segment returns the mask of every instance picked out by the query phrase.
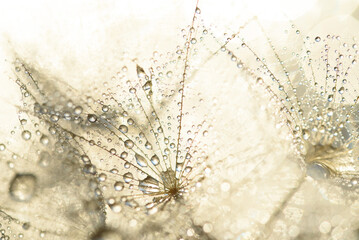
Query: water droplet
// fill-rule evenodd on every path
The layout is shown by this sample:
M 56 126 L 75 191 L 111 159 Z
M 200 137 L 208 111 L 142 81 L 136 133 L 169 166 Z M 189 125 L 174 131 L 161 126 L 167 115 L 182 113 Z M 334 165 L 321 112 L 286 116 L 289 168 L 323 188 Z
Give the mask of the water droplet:
M 119 127 L 119 131 L 122 133 L 127 133 L 128 131 L 128 127 L 125 125 L 120 125 Z
M 25 119 L 21 119 L 20 121 L 21 125 L 26 125 L 27 124 L 27 120 Z
M 40 137 L 40 142 L 44 145 L 48 145 L 49 141 L 49 139 L 46 135 L 42 135 L 41 139 Z
M 102 111 L 104 112 L 108 112 L 109 111 L 109 107 L 105 105 L 102 106 Z
M 120 203 L 115 203 L 110 205 L 109 205 L 111 209 L 114 213 L 119 213 L 122 209 L 122 205 L 121 207 Z M 107 238 L 100 238 L 101 240 L 104 239 L 109 239 Z M 117 237 L 116 239 L 118 239 Z
M 6 148 L 7 147 L 3 144 L 0 144 L 0 151 L 4 151 Z
M 123 178 L 126 183 L 130 183 L 133 179 L 133 174 L 129 172 L 128 172 L 124 174 L 123 177 Z
M 55 114 L 53 114 L 50 116 L 50 120 L 55 123 L 58 122 L 59 118 L 59 116 Z
M 41 152 L 39 157 L 39 161 L 38 164 L 42 167 L 48 167 L 51 163 L 51 157 L 49 153 L 45 151 L 43 152 Z
M 134 124 L 134 120 L 131 118 L 130 117 L 127 121 L 128 125 L 133 125 Z
M 136 161 L 139 166 L 143 167 L 147 167 L 147 163 L 145 158 L 142 156 L 136 153 L 135 156 Z
M 152 87 L 152 81 L 148 80 L 143 86 L 143 89 L 146 91 L 151 89 Z
M 320 42 L 321 40 L 321 39 L 318 35 L 315 39 L 316 42 Z
M 124 143 L 125 147 L 129 149 L 132 149 L 134 145 L 134 142 L 133 141 L 129 139 L 130 140 L 126 140 Z
M 119 181 L 117 181 L 116 183 L 115 181 L 114 188 L 116 191 L 122 191 L 124 187 L 124 183 Z
M 121 158 L 124 159 L 128 156 L 128 153 L 125 151 L 123 151 L 120 155 Z
M 112 148 L 111 147 L 110 152 L 113 156 L 114 155 L 117 153 L 116 149 Z
M 144 78 L 146 74 L 145 73 L 144 69 L 138 65 L 136 67 L 137 74 L 139 78 Z
M 132 87 L 132 88 L 129 89 L 129 92 L 133 94 L 136 93 L 136 89 Z
M 33 197 L 36 187 L 36 178 L 34 175 L 30 174 L 16 174 L 14 178 L 12 180 L 10 184 L 9 192 L 13 199 L 17 201 L 28 201 Z
M 22 133 L 22 138 L 25 140 L 30 140 L 31 138 L 31 132 L 27 131 L 29 130 L 24 130 Z
M 157 180 L 150 176 L 147 176 L 145 179 L 140 181 L 138 186 L 141 191 L 146 194 L 152 193 L 159 192 L 160 188 L 159 190 L 158 182 Z
M 344 87 L 341 87 L 338 92 L 341 94 L 345 93 L 344 92 Z
M 147 141 L 145 144 L 146 149 L 151 150 L 152 149 L 152 145 Z
M 303 129 L 302 135 L 304 140 L 308 140 L 310 136 L 310 132 L 309 131 L 305 129 L 304 131 Z
M 93 114 L 88 114 L 87 119 L 90 123 L 95 123 L 97 120 L 97 116 Z
M 321 164 L 313 162 L 314 163 L 309 163 L 307 167 L 307 175 L 313 177 L 315 179 L 324 179 L 328 177 L 330 173 L 329 174 L 329 170 L 326 167 Z
M 74 114 L 79 115 L 81 114 L 83 110 L 81 106 L 78 106 L 74 108 Z
M 160 160 L 159 159 L 157 155 L 153 155 L 151 158 L 151 163 L 155 166 L 157 166 L 158 165 Z

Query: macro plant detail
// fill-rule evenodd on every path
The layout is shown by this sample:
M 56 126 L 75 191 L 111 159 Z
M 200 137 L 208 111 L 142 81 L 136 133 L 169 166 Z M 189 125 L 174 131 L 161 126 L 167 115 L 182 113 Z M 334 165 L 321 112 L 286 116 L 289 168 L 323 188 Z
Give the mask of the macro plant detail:
M 169 52 L 159 49 L 144 58 L 124 49 L 113 64 L 116 71 L 88 84 L 85 78 L 83 87 L 72 85 L 71 81 L 53 73 L 42 63 L 13 51 L 7 63 L 11 66 L 11 82 L 20 88 L 22 106 L 17 106 L 19 123 L 8 137 L 1 137 L 0 154 L 4 170 L 2 192 L 4 199 L 0 204 L 2 230 L 1 237 L 7 239 L 275 239 L 356 239 L 358 225 L 357 176 L 357 103 L 358 99 L 356 78 L 357 44 L 334 35 L 323 36 L 304 34 L 288 19 L 285 24 L 267 25 L 256 15 L 236 24 L 237 30 L 219 28 L 205 16 L 206 4 L 198 1 L 193 3 L 191 16 L 178 32 L 179 45 L 174 44 Z

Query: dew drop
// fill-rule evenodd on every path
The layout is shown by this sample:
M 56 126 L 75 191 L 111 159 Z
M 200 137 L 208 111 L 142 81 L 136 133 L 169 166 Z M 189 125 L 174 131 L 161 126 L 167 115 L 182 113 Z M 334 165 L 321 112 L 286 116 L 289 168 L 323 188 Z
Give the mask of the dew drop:
M 160 188 L 159 190 L 158 182 L 157 180 L 150 176 L 147 176 L 145 179 L 140 181 L 138 186 L 141 191 L 146 194 L 152 193 L 159 192 Z
M 145 144 L 146 149 L 151 150 L 152 149 L 152 145 L 147 141 Z
M 328 177 L 329 176 L 329 172 L 327 168 L 321 164 L 317 163 L 309 163 L 307 167 L 307 175 L 313 177 L 315 179 L 324 179 Z
M 143 86 L 143 89 L 146 91 L 151 89 L 152 87 L 152 81 L 148 80 Z
M 111 209 L 114 213 L 119 213 L 122 209 L 122 208 L 120 204 L 121 203 L 115 203 L 110 205 L 109 205 Z M 105 238 L 101 238 L 101 240 L 103 239 Z M 106 239 L 108 239 L 107 237 Z
M 33 197 L 36 187 L 36 178 L 34 175 L 30 174 L 16 174 L 14 178 L 12 180 L 10 184 L 9 192 L 13 199 L 17 201 L 28 201 Z
M 93 114 L 88 114 L 87 119 L 90 123 L 95 123 L 97 120 L 97 116 Z
M 42 135 L 41 139 L 40 137 L 40 142 L 44 145 L 48 145 L 49 143 L 49 139 L 46 135 Z
M 308 140 L 310 136 L 310 132 L 307 130 L 303 130 L 302 135 L 304 140 Z
M 321 39 L 318 35 L 315 39 L 316 42 L 320 42 L 321 40 Z
M 4 151 L 6 148 L 7 147 L 3 144 L 0 144 L 0 151 Z
M 120 125 L 119 127 L 119 131 L 122 133 L 127 133 L 128 131 L 128 127 L 125 125 Z
M 74 108 L 74 114 L 79 115 L 81 114 L 83 110 L 81 106 L 78 106 Z
M 121 158 L 124 159 L 128 156 L 128 153 L 125 151 L 123 151 L 120 155 Z
M 114 188 L 116 191 L 122 191 L 124 188 L 124 183 L 119 181 L 117 181 L 116 183 L 115 181 Z
M 133 141 L 129 139 L 130 140 L 126 140 L 124 143 L 125 147 L 129 149 L 132 149 L 134 145 L 134 142 Z
M 59 116 L 55 114 L 53 114 L 50 116 L 50 120 L 55 123 L 58 122 L 59 118 Z
M 159 163 L 159 159 L 157 155 L 153 155 L 151 158 L 151 163 L 155 166 L 157 166 Z
M 130 183 L 133 179 L 133 174 L 129 172 L 128 172 L 124 174 L 123 177 L 123 178 L 126 183 Z
M 137 74 L 139 78 L 141 78 L 145 77 L 145 72 L 143 68 L 138 65 L 136 67 Z
M 136 161 L 139 166 L 142 167 L 147 167 L 147 163 L 145 158 L 142 156 L 136 153 L 135 156 Z
M 22 133 L 22 138 L 25 140 L 30 140 L 31 138 L 31 132 L 27 131 L 29 130 L 24 130 Z

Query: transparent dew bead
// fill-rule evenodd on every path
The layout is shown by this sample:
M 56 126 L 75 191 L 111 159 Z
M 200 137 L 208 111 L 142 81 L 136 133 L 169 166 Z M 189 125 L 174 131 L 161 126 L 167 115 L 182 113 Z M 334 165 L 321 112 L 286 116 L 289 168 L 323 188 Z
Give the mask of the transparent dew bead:
M 152 81 L 148 80 L 143 86 L 143 89 L 146 91 L 151 90 L 152 86 Z
M 146 159 L 142 156 L 136 153 L 135 156 L 136 161 L 139 166 L 142 167 L 147 167 L 147 163 Z
M 159 159 L 157 155 L 153 155 L 151 158 L 151 163 L 155 166 L 157 166 L 158 165 L 160 160 Z
M 21 135 L 24 140 L 30 140 L 31 138 L 31 132 L 27 130 L 24 130 Z
M 145 179 L 140 181 L 138 186 L 141 191 L 146 194 L 158 192 L 160 191 L 158 184 L 159 184 L 157 180 L 150 176 L 147 176 Z
M 116 183 L 115 181 L 114 188 L 116 191 L 122 191 L 124 188 L 124 183 L 120 181 L 117 181 Z
M 128 156 L 128 153 L 125 151 L 123 151 L 120 155 L 121 158 L 124 159 Z
M 109 205 L 111 209 L 114 213 L 119 213 L 122 209 L 122 207 L 120 203 L 114 202 L 116 203 L 114 203 L 110 205 Z
M 318 35 L 315 39 L 316 42 L 320 42 L 321 40 L 321 39 Z
M 302 136 L 304 140 L 308 140 L 310 137 L 310 132 L 308 130 L 304 130 L 303 129 Z
M 37 180 L 35 176 L 32 174 L 16 174 L 10 183 L 9 191 L 10 195 L 14 200 L 19 201 L 30 201 L 33 196 L 36 189 L 36 184 Z
M 0 151 L 4 151 L 6 148 L 7 147 L 3 144 L 0 144 Z
M 132 149 L 134 145 L 134 142 L 131 140 L 126 140 L 124 143 L 125 147 L 129 149 Z
M 125 183 L 130 183 L 133 179 L 133 174 L 129 172 L 125 173 L 123 176 L 123 180 L 124 178 Z
M 314 163 L 309 163 L 307 166 L 307 175 L 310 176 L 315 179 L 325 179 L 329 177 L 330 173 L 328 169 L 324 166 L 321 164 L 313 162 Z
M 42 135 L 41 139 L 40 137 L 40 142 L 44 145 L 48 145 L 49 143 L 49 139 L 46 135 Z
M 74 114 L 79 115 L 81 114 L 83 110 L 81 106 L 78 106 L 74 108 Z
M 95 123 L 97 120 L 97 116 L 93 114 L 88 114 L 87 119 L 90 123 Z
M 151 150 L 152 149 L 152 145 L 147 141 L 145 144 L 146 149 Z

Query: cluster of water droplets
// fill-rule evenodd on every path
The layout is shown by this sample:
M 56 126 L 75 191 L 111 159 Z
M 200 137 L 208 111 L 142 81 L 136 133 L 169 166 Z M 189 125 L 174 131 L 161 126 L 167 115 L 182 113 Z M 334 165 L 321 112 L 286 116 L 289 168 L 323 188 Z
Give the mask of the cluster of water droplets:
M 137 59 L 124 53 L 118 72 L 90 90 L 82 92 L 61 81 L 50 81 L 51 77 L 39 72 L 30 63 L 17 59 L 14 64 L 15 81 L 20 87 L 24 105 L 19 113 L 20 124 L 11 135 L 17 136 L 15 145 L 10 140 L 0 144 L 1 162 L 6 169 L 1 190 L 7 198 L 0 202 L 0 214 L 6 223 L 0 231 L 3 238 L 24 238 L 27 232 L 36 233 L 39 238 L 60 239 L 70 236 L 79 239 L 129 239 L 135 236 L 150 239 L 285 239 L 331 236 L 335 239 L 344 235 L 349 228 L 343 218 L 344 214 L 352 214 L 344 205 L 349 204 L 355 208 L 358 179 L 357 149 L 358 134 L 357 127 L 358 98 L 355 66 L 358 52 L 356 43 L 346 43 L 337 36 L 302 36 L 294 24 L 269 35 L 256 17 L 247 21 L 236 32 L 219 37 L 209 28 L 202 27 L 201 12 L 197 4 L 191 24 L 180 32 L 185 43 L 166 55 L 155 51 L 151 59 Z M 241 110 L 232 108 L 233 119 L 221 116 L 224 106 L 217 108 L 217 96 L 226 99 L 226 92 L 239 81 L 238 75 L 244 77 L 254 94 L 265 93 L 271 100 L 265 107 L 272 112 L 278 128 L 283 130 L 291 141 L 294 161 L 284 161 L 288 165 L 281 168 L 267 188 L 254 185 L 262 180 L 254 174 L 263 174 L 263 181 L 274 172 L 269 156 L 275 156 L 264 142 L 268 134 L 257 136 L 259 145 L 250 149 L 246 139 L 249 135 L 237 135 L 235 124 L 242 121 L 234 119 Z M 326 208 L 324 200 L 314 207 L 305 205 L 309 201 L 302 189 L 318 194 L 316 186 L 327 201 L 338 203 L 343 215 L 336 215 L 331 219 L 322 212 L 318 221 L 312 217 L 310 207 L 320 211 Z M 216 63 L 213 59 L 229 62 L 221 74 L 238 79 L 225 79 L 213 82 L 219 88 L 206 88 L 205 81 L 199 83 L 196 77 Z M 213 124 L 222 127 L 215 119 L 223 120 L 222 135 L 231 135 L 232 144 L 222 143 L 211 135 Z M 252 200 L 257 206 L 244 211 L 246 197 L 254 197 L 272 202 Z M 300 176 L 285 174 L 297 165 L 301 166 Z M 337 195 L 338 191 L 350 193 L 351 201 L 344 201 Z M 230 154 L 238 142 L 244 146 L 237 155 Z M 289 46 L 274 38 L 277 34 L 294 45 Z M 265 196 L 273 188 L 277 193 L 273 198 Z M 281 135 L 273 142 L 273 146 L 280 147 Z M 52 219 L 51 231 L 43 221 Z M 253 30 L 261 34 L 259 38 L 251 38 Z M 288 184 L 282 182 L 280 173 L 288 179 Z M 331 192 L 331 187 L 340 185 L 340 190 Z M 18 211 L 29 206 L 34 208 L 30 211 Z M 58 212 L 63 213 L 55 221 L 53 217 Z M 40 211 L 39 220 L 33 218 Z M 223 170 L 229 176 L 220 176 Z M 71 199 L 65 201 L 61 194 Z M 229 129 L 229 123 L 233 123 L 233 129 Z
M 98 87 L 94 87 L 91 94 L 79 94 L 78 90 L 72 88 L 64 82 L 48 82 L 49 77 L 37 72 L 35 68 L 17 58 L 14 64 L 15 81 L 20 87 L 26 113 L 38 121 L 48 130 L 45 134 L 39 133 L 39 143 L 45 146 L 49 146 L 66 158 L 70 157 L 70 153 L 74 155 L 71 159 L 75 161 L 84 176 L 90 179 L 95 199 L 99 199 L 111 211 L 106 213 L 108 219 L 115 219 L 115 224 L 100 228 L 97 232 L 87 233 L 95 239 L 103 239 L 102 235 L 126 236 L 110 229 L 124 229 L 129 226 L 142 234 L 160 231 L 165 231 L 159 234 L 170 234 L 164 230 L 176 225 L 179 218 L 185 225 L 192 226 L 189 212 L 190 206 L 183 208 L 187 194 L 194 191 L 211 171 L 208 162 L 208 148 L 205 141 L 211 129 L 211 113 L 206 114 L 205 108 L 199 108 L 204 101 L 200 93 L 186 84 L 192 71 L 190 65 L 198 52 L 191 47 L 197 43 L 195 36 L 199 28 L 197 20 L 200 11 L 197 7 L 189 32 L 182 36 L 187 40 L 183 46 L 178 46 L 175 52 L 164 55 L 154 52 L 153 57 L 143 63 L 136 59 L 131 59 L 125 54 L 121 60 L 123 64 L 115 75 Z M 10 195 L 14 200 L 28 201 L 36 191 L 37 179 L 36 175 L 21 172 L 11 180 Z M 20 134 L 24 141 L 34 141 L 34 132 L 26 128 L 29 120 L 21 119 L 23 130 Z M 49 165 L 54 161 L 52 152 L 40 152 L 41 165 Z M 148 228 L 148 220 L 157 219 L 167 223 L 154 231 Z M 197 237 L 204 233 L 201 227 L 183 232 L 189 237 Z M 68 153 L 63 150 L 64 145 L 72 150 Z M 179 216 L 170 220 L 169 217 L 180 213 Z M 173 237 L 183 234 L 174 232 Z M 155 215 L 150 219 L 147 215 Z

